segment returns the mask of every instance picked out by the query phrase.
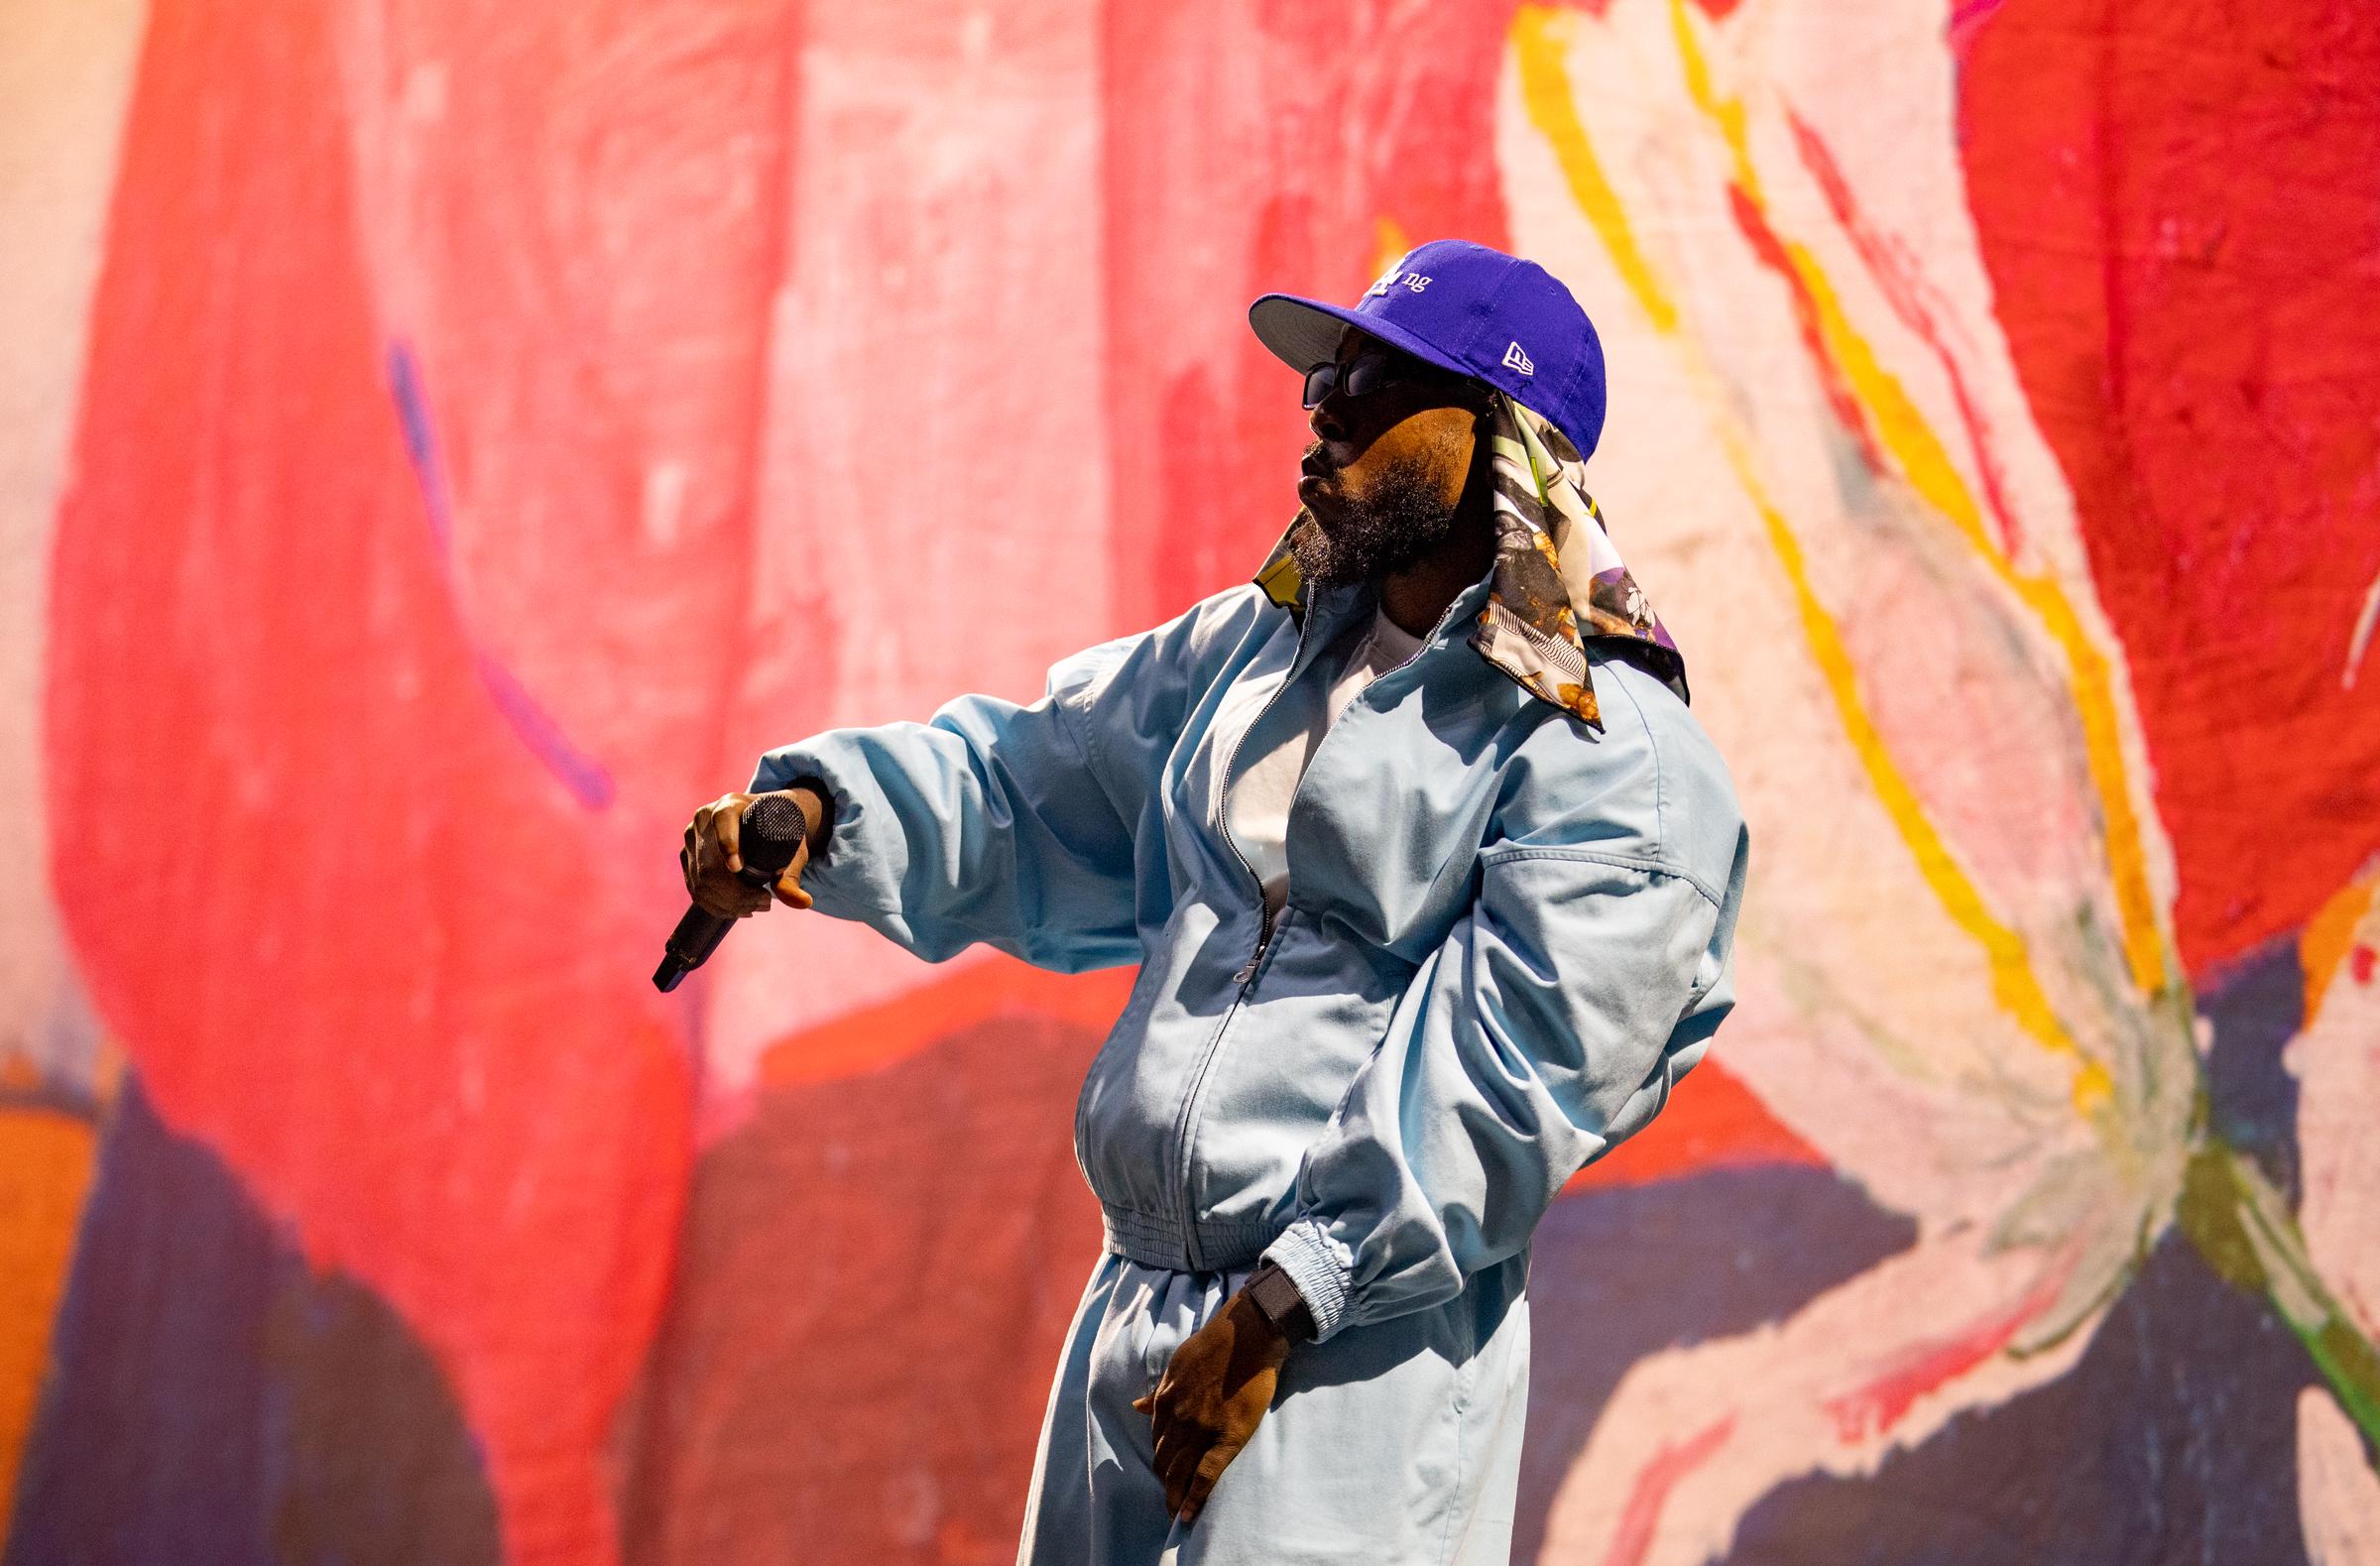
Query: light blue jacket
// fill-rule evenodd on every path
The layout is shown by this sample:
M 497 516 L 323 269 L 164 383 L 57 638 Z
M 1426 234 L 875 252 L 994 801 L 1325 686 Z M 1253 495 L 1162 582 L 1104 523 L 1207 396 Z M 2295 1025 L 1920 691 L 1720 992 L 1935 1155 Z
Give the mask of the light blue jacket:
M 1253 668 L 1290 663 L 1291 679 L 1328 679 L 1342 633 L 1374 612 L 1369 585 L 1320 592 L 1302 618 L 1252 585 L 1218 593 L 1169 623 L 1061 662 L 1032 705 L 965 695 L 922 723 L 834 730 L 764 756 L 755 790 L 814 776 L 835 794 L 833 838 L 803 880 L 821 912 L 862 921 L 931 961 L 980 942 L 1056 971 L 1141 964 L 1129 1004 L 1089 1068 L 1076 1113 L 1077 1159 L 1104 1212 L 1110 1248 L 1141 1264 L 1190 1270 L 1241 1268 L 1269 1256 L 1299 1284 L 1322 1335 L 1449 1301 L 1473 1273 L 1522 1253 L 1539 1216 L 1570 1175 L 1653 1118 L 1733 1004 L 1728 952 L 1746 871 L 1747 834 L 1725 764 L 1675 688 L 1598 641 L 1589 643 L 1602 731 L 1525 690 L 1463 643 L 1490 590 L 1485 581 L 1458 597 L 1418 655 L 1366 687 L 1316 748 L 1289 811 L 1287 905 L 1268 920 L 1257 882 L 1214 817 L 1215 720 L 1229 684 Z

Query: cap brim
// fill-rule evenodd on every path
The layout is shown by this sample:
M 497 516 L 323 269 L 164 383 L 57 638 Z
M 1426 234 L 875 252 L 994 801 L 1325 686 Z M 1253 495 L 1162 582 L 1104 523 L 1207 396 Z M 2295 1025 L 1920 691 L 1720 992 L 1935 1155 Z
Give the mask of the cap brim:
M 1476 378 L 1475 372 L 1381 317 L 1359 314 L 1358 310 L 1286 294 L 1266 294 L 1251 303 L 1249 312 L 1250 325 L 1263 346 L 1301 375 L 1321 364 L 1334 360 L 1345 328 L 1349 325 L 1456 375 Z

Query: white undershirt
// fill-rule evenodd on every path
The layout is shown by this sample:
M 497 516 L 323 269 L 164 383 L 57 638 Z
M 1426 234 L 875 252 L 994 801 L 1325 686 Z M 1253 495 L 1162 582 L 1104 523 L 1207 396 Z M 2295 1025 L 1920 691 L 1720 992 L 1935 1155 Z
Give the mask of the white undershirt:
M 1287 667 L 1250 673 L 1235 686 L 1218 716 L 1218 741 L 1236 774 L 1230 784 L 1227 815 L 1231 839 L 1260 880 L 1267 908 L 1277 913 L 1289 888 L 1285 835 L 1289 807 L 1302 774 L 1326 732 L 1368 682 L 1417 654 L 1424 642 L 1377 611 L 1370 629 L 1317 703 L 1310 680 L 1300 682 L 1306 689 L 1287 693 L 1266 719 L 1261 736 L 1250 734 L 1250 725 L 1286 679 Z

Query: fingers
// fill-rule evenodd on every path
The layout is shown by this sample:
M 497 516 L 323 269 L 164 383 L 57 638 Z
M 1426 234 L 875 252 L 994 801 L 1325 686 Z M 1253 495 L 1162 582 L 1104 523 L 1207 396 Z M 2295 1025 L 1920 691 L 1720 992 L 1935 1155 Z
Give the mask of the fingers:
M 787 906 L 804 910 L 812 905 L 812 898 L 800 886 L 800 878 L 806 868 L 808 853 L 807 845 L 797 845 L 792 859 L 772 889 L 774 896 Z
M 1132 1407 L 1152 1417 L 1152 1442 L 1151 1469 L 1163 1486 L 1167 1512 L 1176 1513 L 1187 1491 L 1192 1472 L 1204 1443 L 1204 1433 L 1188 1420 L 1179 1416 L 1162 1397 L 1165 1388 L 1161 1381 L 1157 1388 L 1133 1401 Z
M 1181 1418 L 1159 1416 L 1152 1453 L 1152 1469 L 1166 1485 L 1168 1510 L 1177 1508 L 1188 1484 L 1189 1472 L 1206 1446 L 1205 1433 Z
M 1169 1514 L 1180 1516 L 1203 1449 L 1190 1450 L 1177 1446 L 1169 1462 L 1159 1467 L 1158 1472 L 1163 1484 L 1166 1508 Z
M 724 796 L 713 805 L 712 830 L 722 852 L 727 870 L 732 874 L 740 873 L 743 867 L 740 855 L 740 829 L 742 809 L 747 797 L 738 793 Z
M 1167 1511 L 1185 1525 L 1193 1522 L 1205 1506 L 1217 1482 L 1242 1449 L 1244 1441 L 1218 1439 L 1216 1433 L 1166 1410 L 1152 1393 L 1133 1400 L 1131 1407 L 1151 1416 L 1156 1425 L 1150 1466 L 1162 1484 Z
M 716 865 L 716 846 L 711 827 L 711 817 L 717 807 L 715 803 L 702 805 L 693 814 L 685 831 L 681 858 L 687 863 L 690 891 L 710 876 Z
M 1167 1411 L 1160 1405 L 1157 1411 L 1160 1428 L 1153 1447 L 1151 1468 L 1163 1485 L 1167 1510 L 1186 1522 L 1196 1514 L 1213 1483 L 1239 1449 L 1239 1443 L 1227 1441 L 1219 1431 Z
M 691 901 L 705 911 L 720 917 L 739 918 L 765 910 L 771 905 L 772 893 L 737 877 L 726 874 L 714 862 L 697 873 L 691 889 Z
M 1186 1493 L 1180 1505 L 1174 1508 L 1183 1525 L 1193 1522 L 1202 1509 L 1221 1475 L 1236 1457 L 1240 1447 L 1218 1442 L 1199 1459 L 1186 1486 Z
M 740 918 L 767 909 L 774 899 L 796 907 L 809 907 L 811 900 L 797 885 L 804 856 L 798 852 L 793 864 L 774 888 L 757 887 L 741 878 L 740 829 L 742 811 L 752 795 L 731 792 L 696 809 L 686 829 L 680 855 L 681 873 L 693 903 L 715 916 Z

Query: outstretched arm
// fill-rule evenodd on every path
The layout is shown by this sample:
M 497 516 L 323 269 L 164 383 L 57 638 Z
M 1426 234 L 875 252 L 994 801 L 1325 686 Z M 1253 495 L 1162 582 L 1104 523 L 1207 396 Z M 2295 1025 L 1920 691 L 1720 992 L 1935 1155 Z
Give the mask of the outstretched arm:
M 835 822 L 823 854 L 809 864 L 801 885 L 823 912 L 865 922 L 927 960 L 942 960 L 979 941 L 1043 967 L 1072 971 L 1136 961 L 1132 835 L 1092 766 L 1081 727 L 1094 717 L 1097 678 L 1071 663 L 1053 671 L 1050 693 L 1029 706 L 979 695 L 951 701 L 927 722 L 833 730 L 765 755 L 752 782 L 755 792 L 815 779 L 831 799 Z
M 1043 698 L 1027 705 L 976 694 L 951 701 L 925 722 L 831 730 L 762 756 L 750 786 L 755 792 L 812 783 L 831 807 L 831 830 L 798 881 L 821 912 L 865 922 L 927 960 L 941 960 L 978 941 L 1046 968 L 1069 971 L 1126 964 L 1139 959 L 1136 909 L 1162 870 L 1134 864 L 1138 832 L 1188 709 L 1221 657 L 1249 627 L 1260 601 L 1248 589 L 1211 599 L 1165 625 L 1090 649 L 1053 666 Z

